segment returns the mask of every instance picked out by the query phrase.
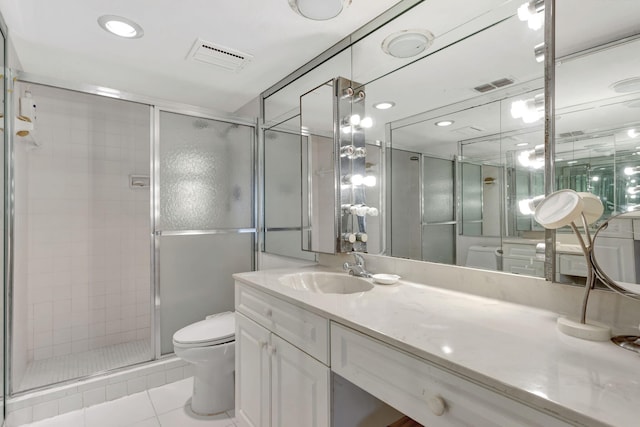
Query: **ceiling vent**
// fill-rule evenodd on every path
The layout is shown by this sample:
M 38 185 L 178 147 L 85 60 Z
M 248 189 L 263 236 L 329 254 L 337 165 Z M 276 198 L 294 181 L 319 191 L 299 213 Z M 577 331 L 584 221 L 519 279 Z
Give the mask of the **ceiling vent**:
M 484 84 L 474 87 L 474 90 L 478 92 L 483 93 L 499 88 L 513 84 L 515 80 L 508 78 L 503 78 Z
M 474 137 L 478 136 L 486 130 L 478 126 L 472 125 L 471 126 L 461 127 L 462 128 L 453 129 L 452 132 L 466 137 Z
M 189 53 L 187 59 L 193 60 L 205 63 L 210 65 L 217 66 L 230 71 L 239 71 L 252 60 L 253 56 L 237 50 L 215 44 L 201 39 L 197 39 Z
M 574 131 L 561 133 L 560 132 L 558 136 L 561 138 L 564 138 L 577 137 L 581 136 L 585 134 L 585 132 L 583 131 L 577 130 L 579 131 Z

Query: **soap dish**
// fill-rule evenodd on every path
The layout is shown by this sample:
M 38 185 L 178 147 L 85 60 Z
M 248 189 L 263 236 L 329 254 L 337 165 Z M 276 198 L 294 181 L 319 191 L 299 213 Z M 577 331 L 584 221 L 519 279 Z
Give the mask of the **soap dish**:
M 374 282 L 379 284 L 390 285 L 396 283 L 401 278 L 399 275 L 391 274 L 373 274 L 372 278 Z

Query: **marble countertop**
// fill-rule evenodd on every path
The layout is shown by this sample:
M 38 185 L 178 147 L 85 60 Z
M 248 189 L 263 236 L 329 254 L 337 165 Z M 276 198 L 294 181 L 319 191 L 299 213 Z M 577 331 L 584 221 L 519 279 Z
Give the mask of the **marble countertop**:
M 640 355 L 618 347 L 609 342 L 590 342 L 563 335 L 556 328 L 557 315 L 552 312 L 487 298 L 446 290 L 423 284 L 401 281 L 393 285 L 375 285 L 371 291 L 346 295 L 313 293 L 288 287 L 278 281 L 282 274 L 306 271 L 335 271 L 317 266 L 292 270 L 269 270 L 235 274 L 236 280 L 283 299 L 408 352 L 517 400 L 578 425 L 599 426 L 634 426 L 640 423 L 637 412 L 640 407 Z

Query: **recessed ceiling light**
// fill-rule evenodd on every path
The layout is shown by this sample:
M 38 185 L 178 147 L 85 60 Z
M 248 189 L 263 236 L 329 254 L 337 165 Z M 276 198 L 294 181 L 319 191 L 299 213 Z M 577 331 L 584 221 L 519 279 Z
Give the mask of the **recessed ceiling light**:
M 640 91 L 640 77 L 635 77 L 627 79 L 616 82 L 610 86 L 616 93 L 627 93 Z
M 418 55 L 428 48 L 433 42 L 434 36 L 430 31 L 417 29 L 413 29 L 411 30 L 405 30 L 394 33 L 385 38 L 381 46 L 383 51 L 388 54 L 397 58 L 408 58 Z
M 455 122 L 451 120 L 442 120 L 444 121 L 439 121 L 435 123 L 436 126 L 443 127 L 449 126 L 453 124 Z
M 123 17 L 112 15 L 103 15 L 98 18 L 98 23 L 105 31 L 124 38 L 139 38 L 143 36 L 144 32 L 141 26 L 129 19 Z
M 385 102 L 381 102 L 374 104 L 373 103 L 373 107 L 380 110 L 384 110 L 389 109 L 395 106 L 395 103 L 390 101 L 383 101 Z
M 290 7 L 297 13 L 306 18 L 319 21 L 332 19 L 339 15 L 342 11 L 346 3 L 347 6 L 352 2 L 344 0 L 289 0 Z

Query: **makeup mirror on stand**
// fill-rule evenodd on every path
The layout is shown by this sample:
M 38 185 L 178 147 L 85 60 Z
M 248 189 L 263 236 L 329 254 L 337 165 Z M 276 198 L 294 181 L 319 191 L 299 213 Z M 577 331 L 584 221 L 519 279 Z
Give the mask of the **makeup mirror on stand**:
M 590 193 L 581 193 L 568 189 L 563 189 L 550 194 L 537 204 L 534 215 L 535 220 L 547 229 L 557 229 L 567 226 L 571 227 L 584 254 L 587 267 L 586 283 L 579 320 L 561 317 L 557 321 L 557 326 L 560 331 L 568 335 L 579 338 L 596 341 L 608 341 L 611 335 L 611 330 L 606 326 L 586 322 L 586 311 L 590 292 L 596 282 L 596 270 L 592 262 L 593 242 L 588 226 L 598 220 L 603 212 L 604 208 L 599 198 Z M 584 237 L 580 231 L 576 222 L 583 227 Z

